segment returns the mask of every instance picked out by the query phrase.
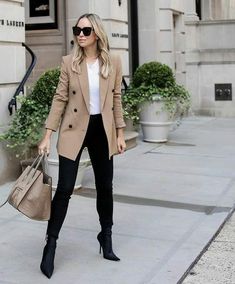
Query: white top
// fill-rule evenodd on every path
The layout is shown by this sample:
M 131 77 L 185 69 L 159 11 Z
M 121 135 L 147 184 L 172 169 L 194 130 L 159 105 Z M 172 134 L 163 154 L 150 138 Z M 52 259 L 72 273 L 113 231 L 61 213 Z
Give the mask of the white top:
M 96 61 L 93 63 L 87 63 L 88 76 L 89 86 L 90 104 L 90 113 L 91 115 L 98 114 L 101 112 L 100 109 L 100 101 L 99 82 L 99 62 L 97 58 Z

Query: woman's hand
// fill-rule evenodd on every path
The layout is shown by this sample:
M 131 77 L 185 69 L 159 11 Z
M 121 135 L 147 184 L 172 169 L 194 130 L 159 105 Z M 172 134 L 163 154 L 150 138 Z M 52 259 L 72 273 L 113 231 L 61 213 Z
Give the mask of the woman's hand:
M 47 129 L 44 137 L 38 146 L 38 153 L 41 154 L 47 153 L 45 154 L 49 155 L 50 149 L 50 142 L 52 131 L 53 130 Z
M 118 128 L 120 129 L 117 129 L 117 145 L 118 151 L 120 154 L 124 153 L 124 152 L 126 149 L 126 145 L 124 135 L 123 129 L 122 128 Z

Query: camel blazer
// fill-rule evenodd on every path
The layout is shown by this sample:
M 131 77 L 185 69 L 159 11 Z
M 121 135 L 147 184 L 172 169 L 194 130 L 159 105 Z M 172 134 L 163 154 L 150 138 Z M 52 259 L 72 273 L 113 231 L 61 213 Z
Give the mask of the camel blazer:
M 51 108 L 46 123 L 46 128 L 56 132 L 59 126 L 59 133 L 57 145 L 57 150 L 59 155 L 75 160 L 81 148 L 87 131 L 89 120 L 89 108 L 89 88 L 87 68 L 85 60 L 81 62 L 81 73 L 72 71 L 72 55 L 67 55 L 62 58 L 61 71 L 59 82 L 53 99 Z M 107 138 L 109 150 L 109 158 L 117 152 L 116 128 L 121 128 L 125 127 L 125 123 L 123 119 L 123 114 L 121 100 L 121 90 L 122 74 L 121 61 L 119 57 L 112 55 L 111 58 L 113 69 L 113 71 L 106 80 L 100 75 L 99 81 L 100 95 L 100 102 L 102 119 Z

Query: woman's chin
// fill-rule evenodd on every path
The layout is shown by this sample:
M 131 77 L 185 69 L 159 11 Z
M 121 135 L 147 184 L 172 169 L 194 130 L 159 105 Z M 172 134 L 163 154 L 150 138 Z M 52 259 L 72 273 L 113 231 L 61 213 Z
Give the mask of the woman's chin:
M 85 41 L 82 41 L 78 42 L 80 46 L 84 47 L 85 45 L 86 47 L 86 42 Z

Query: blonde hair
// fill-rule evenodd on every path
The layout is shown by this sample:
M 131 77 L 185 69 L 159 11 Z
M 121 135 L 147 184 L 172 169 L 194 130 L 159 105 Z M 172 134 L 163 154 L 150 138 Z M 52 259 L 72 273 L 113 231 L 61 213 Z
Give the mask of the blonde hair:
M 109 45 L 108 38 L 103 25 L 102 21 L 98 15 L 94 14 L 84 14 L 78 19 L 75 26 L 77 26 L 79 22 L 82 18 L 87 18 L 90 22 L 93 28 L 95 33 L 98 38 L 97 43 L 97 48 L 98 56 L 101 62 L 101 68 L 100 72 L 103 77 L 107 78 L 111 72 L 111 62 L 109 50 Z M 72 70 L 76 72 L 80 72 L 80 63 L 84 60 L 85 56 L 84 49 L 78 44 L 76 36 L 74 36 L 74 44 L 73 53 L 72 66 Z

